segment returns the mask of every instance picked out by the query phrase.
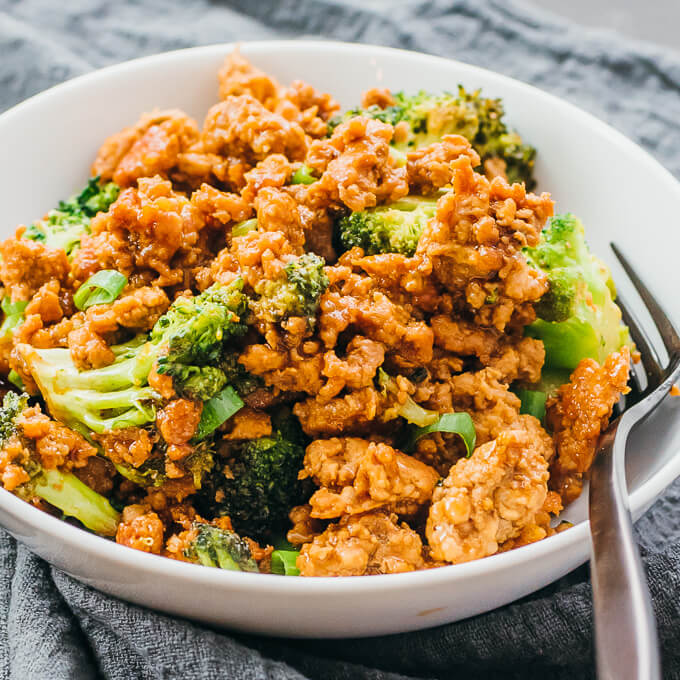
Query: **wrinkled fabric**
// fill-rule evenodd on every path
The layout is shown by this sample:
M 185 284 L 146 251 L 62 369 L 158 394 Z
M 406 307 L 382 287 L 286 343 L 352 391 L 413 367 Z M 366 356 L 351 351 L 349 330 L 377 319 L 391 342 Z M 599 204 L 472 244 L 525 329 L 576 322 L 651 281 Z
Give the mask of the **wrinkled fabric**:
M 322 37 L 395 46 L 459 59 L 517 77 L 568 99 L 617 127 L 652 153 L 674 174 L 680 177 L 680 55 L 602 31 L 586 30 L 514 1 L 450 0 L 352 0 L 347 2 L 324 0 L 195 0 L 119 0 L 115 3 L 98 0 L 0 0 L 0 111 L 52 85 L 95 68 L 131 58 L 189 46 L 237 40 L 302 37 Z M 431 630 L 389 637 L 349 641 L 298 641 L 229 634 L 133 606 L 97 592 L 44 563 L 0 531 L 0 677 L 21 680 L 111 678 L 123 680 L 229 678 L 253 680 L 383 680 L 440 678 L 581 680 L 594 677 L 591 598 L 587 568 L 581 568 L 555 584 L 519 602 L 481 616 Z M 637 525 L 659 624 L 666 678 L 680 678 L 680 482 L 674 484 Z

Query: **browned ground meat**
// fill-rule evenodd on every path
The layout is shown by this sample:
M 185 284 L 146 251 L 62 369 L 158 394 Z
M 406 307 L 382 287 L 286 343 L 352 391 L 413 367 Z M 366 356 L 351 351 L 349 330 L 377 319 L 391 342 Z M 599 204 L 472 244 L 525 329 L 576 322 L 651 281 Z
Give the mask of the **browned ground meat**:
M 168 444 L 182 445 L 187 443 L 193 436 L 200 420 L 203 406 L 201 402 L 185 399 L 177 399 L 168 403 L 157 415 L 156 423 L 160 433 Z
M 371 442 L 357 438 L 317 440 L 307 448 L 302 476 L 311 477 L 320 488 L 310 498 L 311 517 L 325 519 L 336 518 L 344 515 L 361 513 L 378 508 L 388 509 L 399 514 L 412 514 L 431 497 L 433 488 L 439 477 L 435 470 L 412 457 L 404 454 L 385 444 Z
M 130 427 L 109 431 L 95 436 L 96 441 L 101 445 L 108 459 L 115 464 L 126 463 L 134 467 L 140 467 L 151 455 L 153 440 L 146 429 L 135 427 Z
M 138 189 L 131 188 L 123 191 L 107 213 L 99 213 L 91 222 L 91 235 L 83 235 L 81 245 L 72 262 L 72 275 L 79 281 L 84 281 L 97 269 L 113 268 L 130 276 L 135 268 L 154 271 L 157 275 L 156 284 L 162 287 L 180 283 L 184 280 L 184 271 L 172 266 L 172 260 L 179 253 L 188 251 L 198 243 L 200 231 L 204 225 L 199 213 L 185 196 L 173 191 L 171 183 L 157 177 L 140 179 Z
M 42 243 L 21 237 L 24 228 L 20 227 L 15 237 L 7 239 L 0 244 L 0 278 L 7 294 L 13 301 L 28 300 L 36 294 L 44 284 L 54 281 L 60 283 L 64 283 L 68 274 L 69 266 L 65 251 L 48 247 Z
M 304 544 L 297 559 L 297 564 L 302 576 L 348 576 L 407 572 L 424 567 L 421 538 L 405 523 L 399 524 L 397 515 L 374 511 L 363 515 L 343 517 L 337 524 L 333 524 L 309 543 Z
M 199 133 L 197 124 L 183 112 L 174 109 L 144 114 L 135 125 L 124 129 L 108 138 L 101 147 L 92 168 L 93 174 L 101 176 L 103 180 L 113 180 L 122 187 L 133 186 L 140 177 L 150 177 L 156 175 L 166 176 L 177 164 L 179 154 L 191 146 L 197 140 Z
M 517 536 L 525 525 L 530 524 L 543 505 L 547 495 L 548 463 L 545 456 L 552 446 L 550 438 L 545 432 L 540 432 L 537 424 L 526 429 L 505 430 L 495 439 L 477 448 L 470 459 L 460 459 L 452 468 L 442 486 L 435 489 L 427 523 L 427 538 L 434 559 L 455 563 L 463 562 L 494 554 L 501 543 Z
M 291 160 L 301 160 L 305 157 L 307 149 L 306 135 L 300 125 L 269 111 L 256 99 L 248 94 L 236 96 L 229 96 L 222 102 L 212 107 L 206 117 L 200 142 L 203 152 L 222 158 L 242 158 L 252 166 L 272 154 L 283 154 Z
M 334 129 L 331 139 L 313 141 L 305 162 L 322 176 L 320 180 L 311 185 L 309 190 L 313 203 L 325 205 L 333 204 L 344 205 L 353 210 L 362 210 L 378 203 L 401 198 L 409 192 L 405 168 L 399 165 L 390 152 L 389 143 L 393 134 L 392 127 L 379 121 L 362 118 L 354 118 Z
M 306 434 L 313 437 L 320 434 L 329 435 L 338 435 L 344 432 L 353 433 L 364 430 L 366 425 L 375 420 L 384 407 L 384 402 L 379 392 L 374 387 L 367 387 L 349 393 L 342 397 L 335 398 L 328 401 L 313 397 L 295 404 L 293 411 L 298 418 Z
M 156 513 L 149 511 L 148 506 L 140 505 L 129 505 L 124 508 L 121 521 L 116 534 L 116 542 L 129 547 L 149 553 L 160 554 L 163 544 L 163 523 Z
M 565 505 L 580 495 L 583 477 L 592 464 L 599 435 L 606 426 L 614 406 L 622 394 L 626 393 L 630 358 L 629 350 L 625 348 L 620 352 L 609 355 L 601 366 L 591 359 L 582 360 L 572 375 L 569 383 L 559 388 L 557 397 L 548 404 L 548 422 L 554 433 L 557 450 L 557 455 L 551 467 L 551 487 L 560 493 Z
M 438 142 L 410 151 L 407 155 L 407 169 L 408 181 L 412 192 L 424 195 L 434 194 L 440 188 L 449 185 L 453 176 L 453 170 L 451 162 L 461 156 L 469 157 L 473 166 L 477 166 L 479 162 L 479 157 L 465 138 L 459 135 L 446 135 Z
M 444 195 L 438 203 L 436 218 L 429 223 L 418 246 L 418 254 L 422 259 L 421 271 L 430 272 L 473 313 L 478 324 L 504 330 L 515 314 L 527 322 L 526 316 L 531 307 L 548 289 L 545 277 L 529 267 L 521 251 L 521 247 L 537 245 L 540 231 L 553 209 L 553 204 L 548 195 L 527 194 L 522 184 L 510 186 L 498 177 L 491 182 L 474 171 L 471 157 L 463 155 L 451 162 L 453 191 Z

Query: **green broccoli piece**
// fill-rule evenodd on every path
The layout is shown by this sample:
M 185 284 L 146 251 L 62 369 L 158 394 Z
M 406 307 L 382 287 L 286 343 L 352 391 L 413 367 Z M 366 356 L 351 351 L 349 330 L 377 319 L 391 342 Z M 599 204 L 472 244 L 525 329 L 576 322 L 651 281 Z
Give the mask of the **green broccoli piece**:
M 525 328 L 528 335 L 543 341 L 546 352 L 546 366 L 551 369 L 573 370 L 582 358 L 589 357 L 601 362 L 611 353 L 630 343 L 628 330 L 622 323 L 620 310 L 615 302 L 616 292 L 609 268 L 589 251 L 582 222 L 572 214 L 563 214 L 552 218 L 542 233 L 540 243 L 534 248 L 525 248 L 524 252 L 530 265 L 548 276 L 549 290 L 536 304 L 537 320 Z
M 99 534 L 110 536 L 115 535 L 120 517 L 118 512 L 112 507 L 107 499 L 90 488 L 73 474 L 57 469 L 47 469 L 42 466 L 35 450 L 33 441 L 23 436 L 21 427 L 17 422 L 17 417 L 27 408 L 28 396 L 9 392 L 5 395 L 0 412 L 0 446 L 4 447 L 9 440 L 16 437 L 21 441 L 26 458 L 18 462 L 30 477 L 29 481 L 19 486 L 13 493 L 28 501 L 36 497 L 41 498 L 60 510 L 64 515 L 74 517 L 86 527 Z
M 408 395 L 402 404 L 397 398 L 399 391 L 396 379 L 389 375 L 380 367 L 377 373 L 377 380 L 378 386 L 382 395 L 390 404 L 386 410 L 383 417 L 388 421 L 397 417 L 402 417 L 409 423 L 421 427 L 425 427 L 431 425 L 439 419 L 439 413 L 435 411 L 425 409 L 418 404 Z
M 394 145 L 401 150 L 415 149 L 439 141 L 445 134 L 458 134 L 467 138 L 480 156 L 482 163 L 489 159 L 498 158 L 505 162 L 505 171 L 511 183 L 524 181 L 528 189 L 534 188 L 533 170 L 536 152 L 534 148 L 524 143 L 517 133 L 509 129 L 504 121 L 504 108 L 500 99 L 483 98 L 479 89 L 469 93 L 460 85 L 457 94 L 447 92 L 437 95 L 422 91 L 410 96 L 400 92 L 393 94 L 396 103 L 383 109 L 377 106 L 352 109 L 329 122 L 329 135 L 338 124 L 356 116 L 367 116 L 394 125 L 404 122 L 409 125 L 409 132 L 404 141 Z
M 324 271 L 325 260 L 314 253 L 305 253 L 286 265 L 280 278 L 260 282 L 255 288 L 256 298 L 249 301 L 251 310 L 258 318 L 275 323 L 294 316 L 306 317 L 310 325 L 314 323 L 320 297 L 329 285 L 329 281 Z
M 267 539 L 285 527 L 290 509 L 302 501 L 303 487 L 298 478 L 298 472 L 302 465 L 305 448 L 299 440 L 289 439 L 283 435 L 294 436 L 293 427 L 281 424 L 271 436 L 239 442 L 230 442 L 226 466 L 215 465 L 210 482 L 204 485 L 205 492 L 197 496 L 196 504 L 202 514 L 209 516 L 229 516 L 236 530 L 240 533 L 259 539 Z
M 120 462 L 114 464 L 117 472 L 127 479 L 144 488 L 151 487 L 160 487 L 168 480 L 165 470 L 165 461 L 162 455 L 147 459 L 143 464 L 136 468 L 129 464 Z
M 223 529 L 213 525 L 202 522 L 194 522 L 191 527 L 196 533 L 196 537 L 184 551 L 185 557 L 202 565 L 235 571 L 254 572 L 259 572 L 257 564 L 252 556 L 248 542 L 232 531 Z
M 155 362 L 158 373 L 172 376 L 174 387 L 178 394 L 205 401 L 204 415 L 216 416 L 206 405 L 223 392 L 226 379 L 221 371 L 209 366 L 218 363 L 225 344 L 231 338 L 244 332 L 246 328 L 239 318 L 245 307 L 245 299 L 241 291 L 242 282 L 238 280 L 227 286 L 215 284 L 196 297 L 177 299 L 155 325 L 148 338 L 141 336 L 125 344 L 111 347 L 116 357 L 113 364 L 100 368 L 81 371 L 75 365 L 68 348 L 38 349 L 22 343 L 17 348 L 48 406 L 51 415 L 87 436 L 92 432 L 100 433 L 113 429 L 144 425 L 154 421 L 160 396 L 148 385 L 148 375 Z
M 45 243 L 48 247 L 64 249 L 69 256 L 79 246 L 81 235 L 89 232 L 90 219 L 101 211 L 106 211 L 118 196 L 120 189 L 115 183 L 111 182 L 101 186 L 98 176 L 90 179 L 86 187 L 78 194 L 65 201 L 60 201 L 56 210 L 52 210 L 41 220 L 35 222 L 24 231 L 23 237 Z
M 409 257 L 414 255 L 421 235 L 429 220 L 435 215 L 437 199 L 411 196 L 396 202 L 348 214 L 340 218 L 337 223 L 338 236 L 341 244 L 347 250 L 353 247 L 361 247 L 368 256 L 382 253 L 399 253 Z

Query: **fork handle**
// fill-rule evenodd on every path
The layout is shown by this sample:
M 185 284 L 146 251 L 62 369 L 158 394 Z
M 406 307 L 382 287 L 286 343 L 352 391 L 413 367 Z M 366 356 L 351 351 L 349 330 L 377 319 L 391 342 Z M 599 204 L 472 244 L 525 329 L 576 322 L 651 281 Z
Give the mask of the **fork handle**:
M 625 480 L 623 461 L 627 436 L 626 426 L 615 422 L 601 437 L 591 473 L 589 500 L 589 511 L 592 542 L 591 571 L 598 680 L 661 680 L 659 648 L 654 616 L 644 570 L 634 538 Z

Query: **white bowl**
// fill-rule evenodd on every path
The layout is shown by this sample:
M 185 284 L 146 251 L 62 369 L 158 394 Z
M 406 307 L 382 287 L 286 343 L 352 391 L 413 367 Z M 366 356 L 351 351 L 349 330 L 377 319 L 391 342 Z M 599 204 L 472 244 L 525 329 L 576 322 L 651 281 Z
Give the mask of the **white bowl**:
M 585 562 L 590 549 L 584 497 L 563 514 L 576 524 L 572 529 L 532 545 L 475 562 L 406 574 L 364 577 L 310 579 L 228 572 L 182 563 L 132 550 L 75 528 L 32 507 L 0 489 L 0 522 L 31 550 L 68 573 L 98 589 L 136 603 L 213 624 L 252 632 L 301 637 L 369 636 L 425 628 L 485 612 L 537 590 Z M 680 186 L 664 168 L 620 133 L 573 106 L 518 81 L 466 64 L 399 50 L 339 43 L 286 41 L 243 44 L 242 53 L 286 83 L 298 77 L 338 97 L 344 107 L 356 104 L 362 91 L 376 85 L 409 91 L 454 89 L 458 83 L 504 98 L 510 121 L 539 150 L 537 169 L 540 189 L 552 191 L 559 211 L 571 211 L 584 219 L 592 248 L 612 265 L 608 244 L 613 239 L 634 259 L 635 265 L 675 318 L 680 318 L 680 296 L 663 293 L 680 288 L 677 254 L 680 250 L 680 231 L 677 227 Z M 34 97 L 0 116 L 2 237 L 10 236 L 16 224 L 33 220 L 85 182 L 94 155 L 102 140 L 154 107 L 180 107 L 200 121 L 217 98 L 216 72 L 231 44 L 173 52 L 129 62 L 80 77 Z M 680 472 L 680 428 L 676 424 L 674 403 L 670 400 L 632 436 L 627 457 L 631 510 L 638 517 Z M 613 266 L 615 279 L 625 279 L 619 267 Z

